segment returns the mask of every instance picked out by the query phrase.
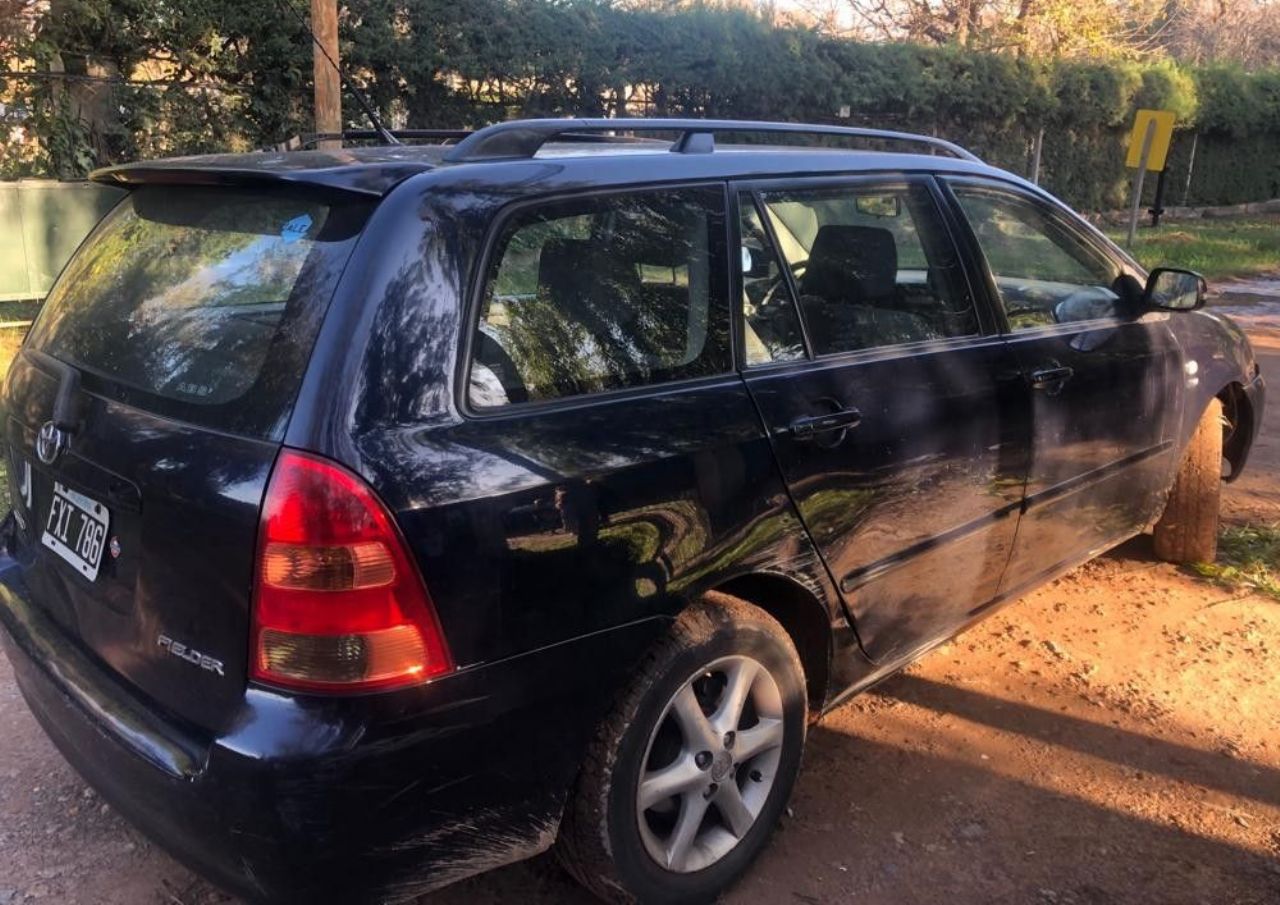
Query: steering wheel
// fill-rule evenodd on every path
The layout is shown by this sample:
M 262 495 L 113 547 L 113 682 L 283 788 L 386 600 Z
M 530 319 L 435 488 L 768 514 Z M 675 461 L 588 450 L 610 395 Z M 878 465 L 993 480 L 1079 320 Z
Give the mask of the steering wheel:
M 785 292 L 786 284 L 785 278 L 781 274 L 769 285 L 757 306 L 758 309 L 762 309 L 772 306 L 778 301 L 777 297 L 780 292 Z
M 780 272 L 777 277 L 772 281 L 757 305 L 758 308 L 763 308 L 774 303 L 779 292 L 783 290 L 787 282 L 786 277 Z M 792 279 L 797 279 L 802 277 L 807 265 L 807 260 L 788 264 Z

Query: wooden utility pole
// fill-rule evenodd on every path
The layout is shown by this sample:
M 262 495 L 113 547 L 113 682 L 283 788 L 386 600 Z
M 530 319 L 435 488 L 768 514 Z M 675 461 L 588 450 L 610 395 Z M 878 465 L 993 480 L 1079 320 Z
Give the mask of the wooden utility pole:
M 342 129 L 341 100 L 341 82 L 337 66 L 339 62 L 338 33 L 338 13 L 337 0 L 311 0 L 311 25 L 316 39 L 313 43 L 313 65 L 315 92 L 314 102 L 315 112 L 315 132 L 320 133 L 340 133 Z M 342 146 L 340 139 L 318 142 L 317 148 L 325 149 L 336 149 Z

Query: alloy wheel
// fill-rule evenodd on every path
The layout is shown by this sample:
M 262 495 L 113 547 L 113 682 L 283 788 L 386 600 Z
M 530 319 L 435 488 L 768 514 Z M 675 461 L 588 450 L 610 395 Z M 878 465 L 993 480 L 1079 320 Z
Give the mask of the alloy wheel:
M 668 701 L 649 740 L 636 793 L 637 814 L 641 838 L 650 857 L 662 867 L 673 872 L 688 873 L 704 869 L 727 855 L 751 831 L 773 788 L 784 741 L 783 700 L 777 681 L 761 663 L 745 655 L 719 658 L 690 676 Z

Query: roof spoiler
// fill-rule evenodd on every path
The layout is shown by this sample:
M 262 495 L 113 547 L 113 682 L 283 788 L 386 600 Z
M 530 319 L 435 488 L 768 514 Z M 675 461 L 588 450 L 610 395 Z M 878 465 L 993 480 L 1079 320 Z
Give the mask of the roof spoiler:
M 422 166 L 410 163 L 346 164 L 338 162 L 333 167 L 305 168 L 284 166 L 253 168 L 230 166 L 223 167 L 211 162 L 175 160 L 171 162 L 148 162 L 120 165 L 95 170 L 87 176 L 92 182 L 130 188 L 146 185 L 242 187 L 265 187 L 296 186 L 349 197 L 381 198 L 398 179 L 353 179 L 352 169 L 379 166 L 391 176 L 399 174 L 402 179 L 422 171 Z

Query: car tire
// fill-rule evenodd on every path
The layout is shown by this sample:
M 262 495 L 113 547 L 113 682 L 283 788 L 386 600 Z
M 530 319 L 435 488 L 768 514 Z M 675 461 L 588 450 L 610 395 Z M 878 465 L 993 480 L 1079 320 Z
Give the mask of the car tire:
M 1216 558 L 1222 473 L 1223 428 L 1221 402 L 1215 398 L 1207 406 L 1188 445 L 1162 514 L 1154 527 L 1153 536 L 1155 553 L 1160 559 L 1175 563 L 1211 562 Z
M 564 816 L 556 848 L 559 860 L 575 878 L 604 901 L 689 905 L 711 902 L 742 874 L 768 839 L 788 799 L 799 768 L 807 724 L 807 700 L 803 668 L 785 628 L 765 612 L 729 594 L 709 593 L 679 616 L 666 636 L 648 653 L 592 742 Z M 729 725 L 732 738 L 719 732 Z

